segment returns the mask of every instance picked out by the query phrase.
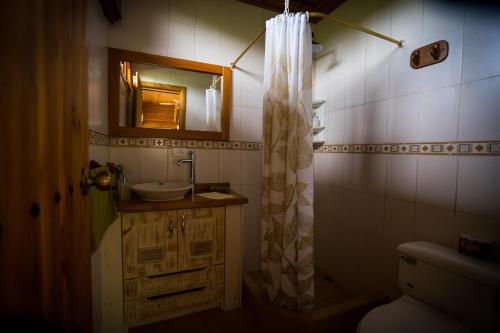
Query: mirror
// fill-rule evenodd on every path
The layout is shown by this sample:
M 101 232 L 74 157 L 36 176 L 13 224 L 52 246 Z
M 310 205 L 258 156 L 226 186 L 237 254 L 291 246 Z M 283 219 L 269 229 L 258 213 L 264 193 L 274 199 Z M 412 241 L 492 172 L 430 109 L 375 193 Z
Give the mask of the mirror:
M 231 70 L 227 67 L 180 59 L 110 48 L 109 53 L 109 94 L 108 98 L 109 116 L 109 135 L 132 137 L 160 137 L 186 139 L 229 140 L 230 87 Z

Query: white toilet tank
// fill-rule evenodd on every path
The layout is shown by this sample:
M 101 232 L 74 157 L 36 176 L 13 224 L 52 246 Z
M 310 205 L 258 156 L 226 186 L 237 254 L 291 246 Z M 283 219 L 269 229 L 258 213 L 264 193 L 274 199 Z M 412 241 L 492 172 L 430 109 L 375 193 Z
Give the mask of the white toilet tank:
M 397 249 L 400 253 L 399 272 L 399 285 L 404 293 L 438 309 L 454 317 L 468 326 L 481 332 L 500 332 L 500 266 L 492 261 L 475 259 L 460 254 L 457 250 L 422 241 L 400 244 Z

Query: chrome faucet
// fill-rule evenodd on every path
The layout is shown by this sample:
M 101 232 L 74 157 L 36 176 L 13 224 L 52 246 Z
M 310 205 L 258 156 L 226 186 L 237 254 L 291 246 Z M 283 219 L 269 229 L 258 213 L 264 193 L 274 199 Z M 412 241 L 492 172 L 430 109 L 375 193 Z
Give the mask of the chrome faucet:
M 190 159 L 182 159 L 177 161 L 177 165 L 179 166 L 183 164 L 184 163 L 190 163 L 191 165 L 191 179 L 190 179 L 192 186 L 192 192 L 194 195 L 195 191 L 195 171 L 196 159 L 195 152 L 193 151 L 189 151 L 188 153 L 190 157 Z

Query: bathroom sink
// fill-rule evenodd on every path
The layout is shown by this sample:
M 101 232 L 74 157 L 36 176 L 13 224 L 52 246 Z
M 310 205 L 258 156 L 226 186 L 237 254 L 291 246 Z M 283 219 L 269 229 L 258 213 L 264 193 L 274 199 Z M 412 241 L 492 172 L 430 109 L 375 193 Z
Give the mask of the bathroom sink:
M 156 182 L 152 183 L 143 183 L 132 185 L 130 188 L 140 196 L 142 200 L 151 201 L 165 201 L 181 199 L 185 196 L 192 187 L 192 185 L 188 183 L 180 182 Z

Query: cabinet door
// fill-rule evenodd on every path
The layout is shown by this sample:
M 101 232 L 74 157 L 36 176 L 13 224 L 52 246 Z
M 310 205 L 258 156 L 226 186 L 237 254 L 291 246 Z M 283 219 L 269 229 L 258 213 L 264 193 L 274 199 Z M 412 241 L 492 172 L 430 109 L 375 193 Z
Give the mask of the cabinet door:
M 178 214 L 179 218 L 179 269 L 187 269 L 204 266 L 223 262 L 224 258 L 224 213 L 225 211 L 223 207 L 207 208 L 180 210 Z
M 162 212 L 128 213 L 122 215 L 122 235 L 123 257 L 123 268 L 124 278 L 132 278 L 142 276 L 149 276 L 172 272 L 177 270 L 177 211 Z

